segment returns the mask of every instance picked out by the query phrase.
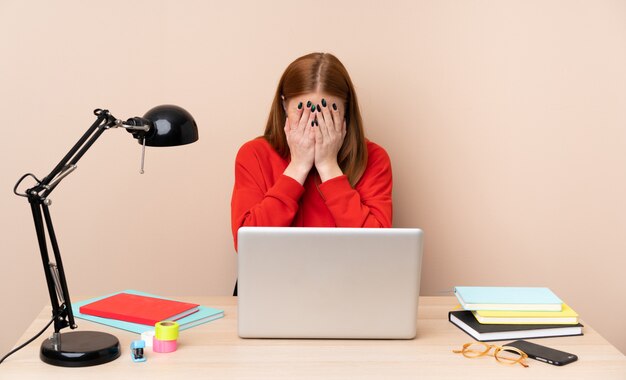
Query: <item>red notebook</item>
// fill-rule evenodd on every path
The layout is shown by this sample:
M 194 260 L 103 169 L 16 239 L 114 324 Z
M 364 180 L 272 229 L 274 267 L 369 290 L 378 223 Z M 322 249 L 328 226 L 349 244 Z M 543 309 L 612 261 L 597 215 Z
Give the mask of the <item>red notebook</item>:
M 78 309 L 81 313 L 94 316 L 119 320 L 153 326 L 158 322 L 166 320 L 176 320 L 197 312 L 199 305 L 195 304 L 138 295 L 125 293 L 120 293 L 82 306 Z

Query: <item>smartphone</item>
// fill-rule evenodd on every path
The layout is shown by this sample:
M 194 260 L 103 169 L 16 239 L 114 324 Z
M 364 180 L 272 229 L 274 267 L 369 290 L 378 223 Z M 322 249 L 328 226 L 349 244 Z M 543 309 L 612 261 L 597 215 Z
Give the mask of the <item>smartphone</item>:
M 528 355 L 528 357 L 539 361 L 559 366 L 565 365 L 574 362 L 579 358 L 576 355 L 533 343 L 522 340 L 518 340 L 504 345 L 514 347 L 519 349 Z

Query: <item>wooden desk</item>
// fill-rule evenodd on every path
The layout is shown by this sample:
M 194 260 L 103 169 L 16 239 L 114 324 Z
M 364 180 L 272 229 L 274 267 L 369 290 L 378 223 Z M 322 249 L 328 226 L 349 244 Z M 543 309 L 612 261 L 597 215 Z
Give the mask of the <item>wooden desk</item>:
M 403 341 L 347 340 L 263 340 L 238 338 L 236 297 L 177 297 L 181 299 L 219 308 L 226 310 L 224 318 L 181 332 L 178 351 L 167 354 L 146 353 L 147 361 L 143 363 L 133 363 L 130 358 L 130 342 L 138 338 L 137 334 L 111 328 L 82 320 L 78 320 L 80 330 L 96 330 L 114 333 L 120 340 L 123 355 L 113 362 L 100 366 L 81 368 L 63 368 L 47 365 L 39 360 L 38 353 L 43 336 L 5 361 L 0 367 L 0 379 L 135 379 L 288 379 L 540 379 L 619 379 L 626 380 L 626 357 L 586 324 L 584 336 L 542 339 L 535 342 L 577 354 L 580 360 L 560 368 L 529 359 L 530 368 L 504 366 L 497 363 L 494 358 L 467 359 L 450 351 L 473 339 L 447 321 L 447 313 L 457 303 L 453 297 L 420 297 L 418 322 L 418 336 L 415 340 Z M 17 342 L 20 343 L 33 336 L 48 320 L 51 311 L 46 307 Z

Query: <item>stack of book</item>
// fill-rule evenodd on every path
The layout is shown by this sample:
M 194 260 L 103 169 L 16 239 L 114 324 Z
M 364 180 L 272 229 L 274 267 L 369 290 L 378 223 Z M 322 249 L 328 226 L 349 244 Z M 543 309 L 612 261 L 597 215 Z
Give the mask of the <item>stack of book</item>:
M 455 288 L 455 293 L 463 309 L 449 312 L 449 321 L 464 331 L 478 341 L 488 341 L 581 335 L 583 326 L 579 323 L 577 313 L 567 305 L 548 288 L 518 287 L 469 287 L 459 286 Z
M 223 310 L 213 308 L 191 303 L 182 302 L 134 290 L 127 290 L 109 295 L 73 303 L 72 308 L 75 317 L 133 332 L 138 333 L 154 330 L 155 323 L 165 320 L 174 320 L 178 322 L 180 331 L 217 319 L 222 318 L 224 314 Z

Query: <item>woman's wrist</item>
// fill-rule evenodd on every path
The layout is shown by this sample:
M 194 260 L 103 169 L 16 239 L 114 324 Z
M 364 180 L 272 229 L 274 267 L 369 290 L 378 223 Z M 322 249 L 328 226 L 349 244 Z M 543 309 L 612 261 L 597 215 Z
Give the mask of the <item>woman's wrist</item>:
M 316 168 L 320 177 L 321 181 L 324 182 L 333 178 L 338 177 L 344 174 L 336 161 L 333 162 L 325 163 L 317 165 L 316 163 Z
M 292 161 L 289 164 L 283 173 L 283 174 L 292 178 L 298 182 L 303 186 L 306 179 L 311 168 L 310 166 L 308 167 L 305 165 L 300 165 Z

